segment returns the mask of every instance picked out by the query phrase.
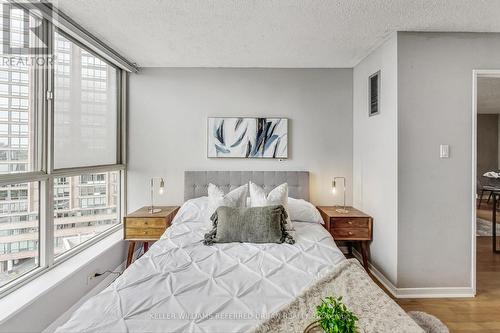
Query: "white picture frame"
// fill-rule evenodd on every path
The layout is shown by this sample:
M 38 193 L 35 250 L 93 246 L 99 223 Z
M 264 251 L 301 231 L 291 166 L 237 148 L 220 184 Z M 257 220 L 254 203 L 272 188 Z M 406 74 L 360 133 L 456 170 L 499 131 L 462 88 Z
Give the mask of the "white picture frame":
M 277 117 L 209 117 L 207 123 L 207 158 L 255 158 L 288 159 L 288 119 Z

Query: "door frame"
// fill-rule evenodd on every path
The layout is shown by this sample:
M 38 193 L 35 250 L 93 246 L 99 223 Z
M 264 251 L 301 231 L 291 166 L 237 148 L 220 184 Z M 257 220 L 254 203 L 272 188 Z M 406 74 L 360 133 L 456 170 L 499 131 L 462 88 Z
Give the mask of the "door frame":
M 472 225 L 471 233 L 472 237 L 471 246 L 472 244 L 471 253 L 471 268 L 472 266 L 471 282 L 473 293 L 476 296 L 476 221 L 477 217 L 476 218 L 477 211 L 476 206 L 477 192 L 477 114 L 477 81 L 478 77 L 496 77 L 500 78 L 500 69 L 474 69 L 472 72 L 472 126 L 472 196 Z

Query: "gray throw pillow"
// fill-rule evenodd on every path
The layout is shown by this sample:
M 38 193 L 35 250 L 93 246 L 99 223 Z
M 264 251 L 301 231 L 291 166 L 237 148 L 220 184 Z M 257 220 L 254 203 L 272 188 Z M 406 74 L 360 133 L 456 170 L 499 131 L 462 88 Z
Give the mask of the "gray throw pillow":
M 204 245 L 210 245 L 217 243 L 241 242 L 254 243 L 283 243 L 294 244 L 294 240 L 285 228 L 287 219 L 287 215 L 286 211 L 282 205 L 276 205 L 272 206 L 243 208 L 237 208 L 222 206 L 218 208 L 212 216 L 213 228 L 211 232 L 205 234 Z

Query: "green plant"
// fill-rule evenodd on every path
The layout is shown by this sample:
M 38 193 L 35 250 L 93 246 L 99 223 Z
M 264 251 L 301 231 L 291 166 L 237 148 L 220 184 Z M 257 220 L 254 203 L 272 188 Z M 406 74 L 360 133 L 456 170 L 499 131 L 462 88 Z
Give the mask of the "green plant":
M 326 333 L 356 333 L 356 322 L 358 319 L 342 302 L 342 297 L 335 298 L 333 297 L 326 297 L 319 306 L 316 307 L 316 313 L 319 318 L 319 322 L 321 326 Z

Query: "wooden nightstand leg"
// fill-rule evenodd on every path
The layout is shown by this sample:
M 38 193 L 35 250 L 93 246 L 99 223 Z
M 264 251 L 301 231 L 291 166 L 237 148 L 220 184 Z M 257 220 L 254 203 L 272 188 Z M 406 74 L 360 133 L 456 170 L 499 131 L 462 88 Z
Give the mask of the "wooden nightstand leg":
M 361 248 L 363 263 L 363 265 L 366 271 L 368 272 L 368 241 L 361 241 Z
M 127 268 L 128 268 L 132 261 L 134 253 L 135 245 L 135 241 L 129 241 L 128 252 L 126 267 Z
M 144 243 L 143 241 L 143 246 L 144 254 L 148 251 L 149 247 L 149 244 L 146 240 Z

